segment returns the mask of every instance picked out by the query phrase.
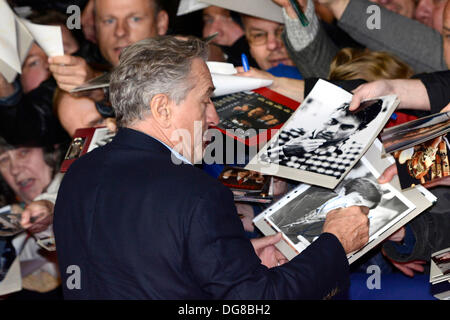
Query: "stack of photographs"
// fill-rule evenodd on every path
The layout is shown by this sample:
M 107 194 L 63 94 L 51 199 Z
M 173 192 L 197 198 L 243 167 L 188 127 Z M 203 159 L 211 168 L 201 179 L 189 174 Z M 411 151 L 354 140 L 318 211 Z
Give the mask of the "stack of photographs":
M 305 184 L 301 184 L 255 218 L 253 223 L 266 235 L 282 232 L 283 240 L 278 247 L 289 260 L 302 251 L 320 236 L 327 213 L 334 209 L 356 205 L 362 205 L 370 208 L 369 215 L 370 226 L 369 231 L 369 241 L 362 249 L 348 255 L 350 264 L 361 256 L 429 206 L 436 198 L 423 188 L 407 194 L 400 191 L 394 183 L 378 184 L 376 180 L 382 172 L 391 163 L 385 159 L 381 159 L 381 144 L 377 139 L 368 152 L 335 189 L 331 189 Z M 381 168 L 378 162 L 383 162 Z
M 432 291 L 435 297 L 442 300 L 450 300 L 450 248 L 447 248 L 434 253 L 433 253 L 431 257 L 430 276 L 430 283 L 432 283 Z
M 395 158 L 402 189 L 406 189 L 419 184 L 426 185 L 437 181 L 450 179 L 450 170 L 448 152 L 450 145 L 445 135 L 450 131 L 450 112 L 435 114 L 386 129 L 381 135 L 385 152 L 393 154 Z

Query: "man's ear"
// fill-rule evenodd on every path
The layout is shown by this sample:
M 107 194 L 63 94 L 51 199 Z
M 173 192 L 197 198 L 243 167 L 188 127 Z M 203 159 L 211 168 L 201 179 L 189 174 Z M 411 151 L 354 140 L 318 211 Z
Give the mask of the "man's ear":
M 168 13 L 164 10 L 160 10 L 158 14 L 157 13 L 156 23 L 156 27 L 158 35 L 165 35 L 167 32 L 169 25 L 169 18 Z
M 150 103 L 150 107 L 152 115 L 155 121 L 163 128 L 167 128 L 170 126 L 172 114 L 171 109 L 170 100 L 166 94 L 157 94 L 151 99 Z

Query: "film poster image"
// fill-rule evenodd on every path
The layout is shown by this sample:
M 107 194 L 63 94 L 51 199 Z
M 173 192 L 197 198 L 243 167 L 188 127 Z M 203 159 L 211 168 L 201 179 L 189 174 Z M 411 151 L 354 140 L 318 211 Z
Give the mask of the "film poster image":
M 257 130 L 265 129 L 269 129 L 282 124 L 288 119 L 294 111 L 290 108 L 281 104 L 275 102 L 257 93 L 251 92 L 239 92 L 237 93 L 228 95 L 212 99 L 220 119 L 218 127 L 224 130 L 239 130 L 234 134 L 238 135 L 238 132 L 243 132 L 241 138 L 250 138 L 258 134 Z M 247 132 L 248 129 L 256 129 Z
M 374 239 L 414 209 L 415 205 L 392 186 L 388 184 L 378 184 L 375 177 L 372 173 L 370 163 L 363 157 L 348 174 L 344 180 L 340 182 L 334 190 L 304 184 L 300 185 L 278 202 L 280 205 L 268 211 L 265 218 L 273 228 L 284 233 L 296 249 L 300 251 L 316 239 L 321 233 L 328 212 L 336 208 L 354 205 L 364 205 L 370 208 L 369 217 L 369 241 Z
M 222 183 L 231 189 L 245 190 L 250 191 L 262 191 L 265 186 L 268 182 L 271 177 L 263 175 L 260 172 L 248 170 L 238 167 L 231 167 L 225 167 L 220 175 L 219 179 Z
M 395 152 L 394 156 L 396 163 L 401 186 L 402 189 L 409 188 L 419 184 L 425 184 L 437 179 L 450 178 L 450 171 L 448 155 L 449 145 L 448 141 L 443 135 L 410 148 Z
M 66 154 L 65 159 L 67 160 L 76 159 L 80 157 L 84 147 L 86 139 L 85 137 L 78 137 L 74 138 Z

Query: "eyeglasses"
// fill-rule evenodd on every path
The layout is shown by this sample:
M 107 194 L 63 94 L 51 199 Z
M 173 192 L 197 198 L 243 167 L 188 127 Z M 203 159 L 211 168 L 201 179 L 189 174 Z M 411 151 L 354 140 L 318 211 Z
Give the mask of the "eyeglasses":
M 261 30 L 252 30 L 246 32 L 246 36 L 249 43 L 249 44 L 254 45 L 264 45 L 266 44 L 268 40 L 269 32 Z M 279 41 L 281 41 L 283 32 L 284 32 L 284 25 L 280 25 L 275 31 L 274 33 L 270 33 Z

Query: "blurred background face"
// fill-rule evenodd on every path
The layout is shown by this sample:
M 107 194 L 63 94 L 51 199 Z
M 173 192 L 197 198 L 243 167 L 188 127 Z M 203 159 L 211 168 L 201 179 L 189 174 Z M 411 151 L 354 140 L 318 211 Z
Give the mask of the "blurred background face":
M 435 29 L 440 32 L 442 28 L 443 14 L 444 8 L 448 0 L 419 0 L 414 14 L 414 18 L 424 24 Z
M 98 127 L 104 125 L 104 119 L 96 109 L 94 101 L 85 97 L 76 98 L 67 93 L 63 93 L 61 98 L 55 107 L 57 116 L 62 126 L 72 138 L 74 136 L 76 129 L 81 128 Z
M 287 51 L 281 38 L 282 33 L 284 29 L 284 25 L 271 21 L 248 16 L 243 16 L 243 20 L 246 37 L 250 47 L 250 52 L 257 63 L 260 69 L 266 70 L 272 67 L 274 67 L 281 63 L 290 66 L 294 66 L 294 64 L 288 55 Z
M 19 198 L 26 203 L 30 203 L 36 197 L 44 191 L 51 182 L 52 170 L 45 162 L 42 148 L 37 148 L 21 147 L 16 149 L 6 151 L 0 154 L 0 172 L 3 178 Z
M 119 62 L 119 55 L 124 48 L 136 42 L 147 38 L 165 34 L 168 27 L 168 17 L 166 11 L 160 11 L 157 15 L 152 0 L 95 0 L 95 16 L 97 39 L 101 53 L 106 60 L 110 62 L 113 66 L 117 66 Z
M 22 88 L 24 93 L 27 93 L 40 85 L 40 83 L 49 78 L 50 74 L 49 67 L 47 60 L 48 58 L 44 51 L 35 43 L 33 43 L 30 49 L 22 67 L 22 73 L 20 77 Z
M 206 37 L 218 31 L 218 35 L 212 40 L 212 42 L 220 45 L 229 46 L 233 45 L 235 41 L 244 35 L 244 32 L 240 26 L 232 19 L 228 10 L 214 6 L 211 6 L 203 9 L 203 20 L 204 24 L 203 31 L 203 37 Z
M 449 0 L 434 0 L 433 3 L 434 5 L 432 13 L 431 26 L 433 28 L 438 31 L 442 33 L 443 24 L 444 16 L 444 10 L 448 1 Z
M 415 6 L 415 0 L 370 0 L 370 1 L 378 4 L 384 7 L 389 10 L 401 15 L 405 16 L 409 18 L 413 18 L 414 14 Z

